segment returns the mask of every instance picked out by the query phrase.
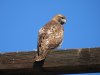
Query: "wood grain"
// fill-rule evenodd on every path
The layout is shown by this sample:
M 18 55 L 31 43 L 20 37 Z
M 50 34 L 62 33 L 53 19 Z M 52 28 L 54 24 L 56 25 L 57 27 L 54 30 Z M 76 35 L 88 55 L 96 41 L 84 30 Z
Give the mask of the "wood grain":
M 49 72 L 52 73 L 50 72 L 57 73 L 65 73 L 63 74 L 70 73 L 87 73 L 100 72 L 100 48 L 82 48 L 80 49 L 73 49 L 57 50 L 52 50 L 47 57 L 44 63 L 43 68 L 43 72 L 45 73 Z M 33 66 L 34 64 L 34 57 L 36 52 L 32 51 L 28 52 L 14 52 L 4 53 L 0 53 L 0 75 L 3 74 L 9 74 L 24 73 L 28 73 L 32 74 L 34 70 Z

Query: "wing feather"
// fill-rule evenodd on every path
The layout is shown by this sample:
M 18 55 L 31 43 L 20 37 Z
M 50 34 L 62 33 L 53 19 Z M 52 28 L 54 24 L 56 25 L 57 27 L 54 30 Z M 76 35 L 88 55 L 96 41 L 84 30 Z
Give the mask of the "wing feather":
M 63 26 L 59 25 L 60 24 L 53 21 L 50 21 L 50 22 L 46 24 L 43 28 L 39 30 L 38 39 L 38 55 L 42 55 L 44 52 L 44 51 L 57 48 L 60 44 L 62 42 L 63 36 L 63 30 L 64 32 Z

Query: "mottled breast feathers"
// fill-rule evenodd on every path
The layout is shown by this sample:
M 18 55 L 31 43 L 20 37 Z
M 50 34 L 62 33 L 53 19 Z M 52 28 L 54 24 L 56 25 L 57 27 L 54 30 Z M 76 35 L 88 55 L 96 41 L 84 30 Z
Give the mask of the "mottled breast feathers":
M 44 26 L 44 27 L 39 30 L 39 34 L 38 43 L 39 50 L 45 50 L 54 49 L 59 46 L 59 45 L 62 41 L 63 37 L 63 33 L 64 31 L 63 26 L 58 23 L 54 22 L 56 21 L 52 21 L 48 23 Z

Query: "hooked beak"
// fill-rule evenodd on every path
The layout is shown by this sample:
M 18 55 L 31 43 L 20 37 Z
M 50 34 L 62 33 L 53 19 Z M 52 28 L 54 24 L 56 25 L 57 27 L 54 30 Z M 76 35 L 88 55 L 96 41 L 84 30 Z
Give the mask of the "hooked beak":
M 62 19 L 62 22 L 66 23 L 66 19 Z
M 62 23 L 60 24 L 65 24 L 66 23 L 66 19 L 62 19 Z

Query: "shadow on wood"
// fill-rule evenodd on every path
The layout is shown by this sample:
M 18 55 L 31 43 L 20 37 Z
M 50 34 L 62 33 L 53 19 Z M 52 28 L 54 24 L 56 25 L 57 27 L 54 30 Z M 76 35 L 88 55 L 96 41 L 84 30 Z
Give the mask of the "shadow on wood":
M 43 67 L 45 59 L 40 61 L 35 61 L 33 64 L 34 73 L 35 72 L 43 72 Z

